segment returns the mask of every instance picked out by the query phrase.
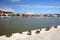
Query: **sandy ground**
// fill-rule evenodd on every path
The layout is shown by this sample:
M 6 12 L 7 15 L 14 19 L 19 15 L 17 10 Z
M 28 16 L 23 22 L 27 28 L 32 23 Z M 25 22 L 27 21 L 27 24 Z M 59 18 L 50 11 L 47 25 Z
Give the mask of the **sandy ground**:
M 52 27 L 49 31 L 45 31 L 45 28 L 41 30 L 39 34 L 35 34 L 36 30 L 38 30 L 40 29 L 32 30 L 32 34 L 31 35 L 27 35 L 28 32 L 27 31 L 22 33 L 23 34 L 17 33 L 12 34 L 12 36 L 11 37 L 7 37 L 4 35 L 5 36 L 0 36 L 0 40 L 60 40 L 60 26 L 57 27 L 59 28 L 54 28 Z

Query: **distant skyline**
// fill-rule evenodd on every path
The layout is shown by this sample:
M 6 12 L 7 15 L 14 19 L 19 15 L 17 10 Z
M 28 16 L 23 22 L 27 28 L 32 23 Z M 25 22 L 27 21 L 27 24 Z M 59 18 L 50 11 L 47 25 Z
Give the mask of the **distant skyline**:
M 60 0 L 0 0 L 0 9 L 8 11 L 17 12 L 31 12 L 36 14 L 39 13 L 43 14 L 50 13 L 55 14 L 56 13 L 60 14 Z

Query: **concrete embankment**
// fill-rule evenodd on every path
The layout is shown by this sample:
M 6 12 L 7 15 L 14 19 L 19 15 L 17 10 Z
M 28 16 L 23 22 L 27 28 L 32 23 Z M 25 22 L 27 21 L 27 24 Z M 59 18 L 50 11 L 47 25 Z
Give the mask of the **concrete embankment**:
M 60 40 L 60 26 L 54 26 L 50 28 L 51 27 L 49 27 L 41 29 L 32 30 L 24 32 L 22 32 L 11 34 L 7 35 L 9 34 L 2 36 L 0 36 L 0 40 Z

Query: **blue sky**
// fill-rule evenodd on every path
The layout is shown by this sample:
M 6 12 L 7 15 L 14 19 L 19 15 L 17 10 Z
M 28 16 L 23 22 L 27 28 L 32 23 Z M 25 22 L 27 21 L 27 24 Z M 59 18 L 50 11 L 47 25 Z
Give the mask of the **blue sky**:
M 0 9 L 2 9 L 8 11 L 21 12 L 32 12 L 36 14 L 36 13 L 40 13 L 44 14 L 49 13 L 54 13 L 52 14 L 58 13 L 59 15 L 60 11 L 60 0 L 0 0 Z

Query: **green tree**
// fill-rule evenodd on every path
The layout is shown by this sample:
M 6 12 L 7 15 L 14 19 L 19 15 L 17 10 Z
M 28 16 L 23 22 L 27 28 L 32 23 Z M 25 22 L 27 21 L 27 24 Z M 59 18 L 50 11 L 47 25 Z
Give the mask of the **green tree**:
M 16 16 L 20 16 L 20 14 L 16 14 Z
M 15 14 L 11 15 L 14 16 L 15 16 Z

